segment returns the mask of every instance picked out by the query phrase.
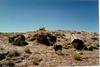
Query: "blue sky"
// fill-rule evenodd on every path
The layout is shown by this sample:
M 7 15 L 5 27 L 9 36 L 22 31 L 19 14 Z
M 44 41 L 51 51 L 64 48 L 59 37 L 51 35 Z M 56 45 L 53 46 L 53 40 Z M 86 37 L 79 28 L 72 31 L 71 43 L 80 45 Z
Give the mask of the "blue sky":
M 37 29 L 41 27 L 46 27 L 47 29 L 54 30 L 59 30 L 57 29 L 64 30 L 73 30 L 82 31 L 97 32 L 99 31 L 98 12 L 98 4 L 97 0 L 0 0 L 0 32 L 21 32 L 32 31 Z

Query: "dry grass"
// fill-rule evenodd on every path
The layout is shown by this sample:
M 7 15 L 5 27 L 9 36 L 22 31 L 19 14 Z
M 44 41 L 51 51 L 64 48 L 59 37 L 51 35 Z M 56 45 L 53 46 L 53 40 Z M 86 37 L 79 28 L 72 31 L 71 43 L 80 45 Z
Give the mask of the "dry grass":
M 93 49 L 97 49 L 100 48 L 96 45 L 98 44 L 92 44 L 91 48 L 92 47 Z
M 56 33 L 56 35 L 58 38 L 62 38 L 66 36 L 65 35 L 63 32 L 60 32 Z
M 72 52 L 72 57 L 73 59 L 78 61 L 83 59 L 81 58 L 83 57 L 79 56 L 81 55 L 75 52 Z

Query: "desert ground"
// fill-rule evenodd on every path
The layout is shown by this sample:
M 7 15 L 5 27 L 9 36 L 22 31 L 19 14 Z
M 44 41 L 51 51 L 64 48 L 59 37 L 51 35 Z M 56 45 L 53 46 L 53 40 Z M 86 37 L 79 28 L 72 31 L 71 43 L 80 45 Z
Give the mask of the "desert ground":
M 16 33 L 0 33 L 0 67 L 52 67 L 69 66 L 99 66 L 99 34 L 95 32 L 87 32 L 83 31 L 79 32 L 77 31 L 73 31 L 55 30 L 46 30 L 43 28 L 32 32 Z

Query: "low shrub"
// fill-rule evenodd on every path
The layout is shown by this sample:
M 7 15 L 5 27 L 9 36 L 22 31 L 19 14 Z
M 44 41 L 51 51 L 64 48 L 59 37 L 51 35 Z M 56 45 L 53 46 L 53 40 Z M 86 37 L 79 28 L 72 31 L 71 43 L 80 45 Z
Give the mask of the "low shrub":
M 41 27 L 40 29 L 39 27 L 39 31 L 46 31 L 46 28 L 45 27 Z
M 60 38 L 66 37 L 65 36 L 65 34 L 63 33 L 56 33 L 56 36 Z
M 82 57 L 80 56 L 81 55 L 75 52 L 72 53 L 72 58 L 75 60 L 80 61 L 78 60 L 82 60 Z

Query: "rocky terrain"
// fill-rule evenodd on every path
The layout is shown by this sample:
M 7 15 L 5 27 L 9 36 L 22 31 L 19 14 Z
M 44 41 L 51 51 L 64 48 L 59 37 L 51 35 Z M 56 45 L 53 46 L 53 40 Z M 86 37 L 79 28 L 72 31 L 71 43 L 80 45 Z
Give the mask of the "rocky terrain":
M 71 31 L 66 31 L 60 30 L 52 31 L 43 29 L 39 29 L 39 30 L 31 32 L 21 33 L 0 33 L 0 67 L 49 67 L 66 66 L 98 66 L 99 64 L 99 34 L 95 32 L 89 32 L 81 31 L 83 32 Z

